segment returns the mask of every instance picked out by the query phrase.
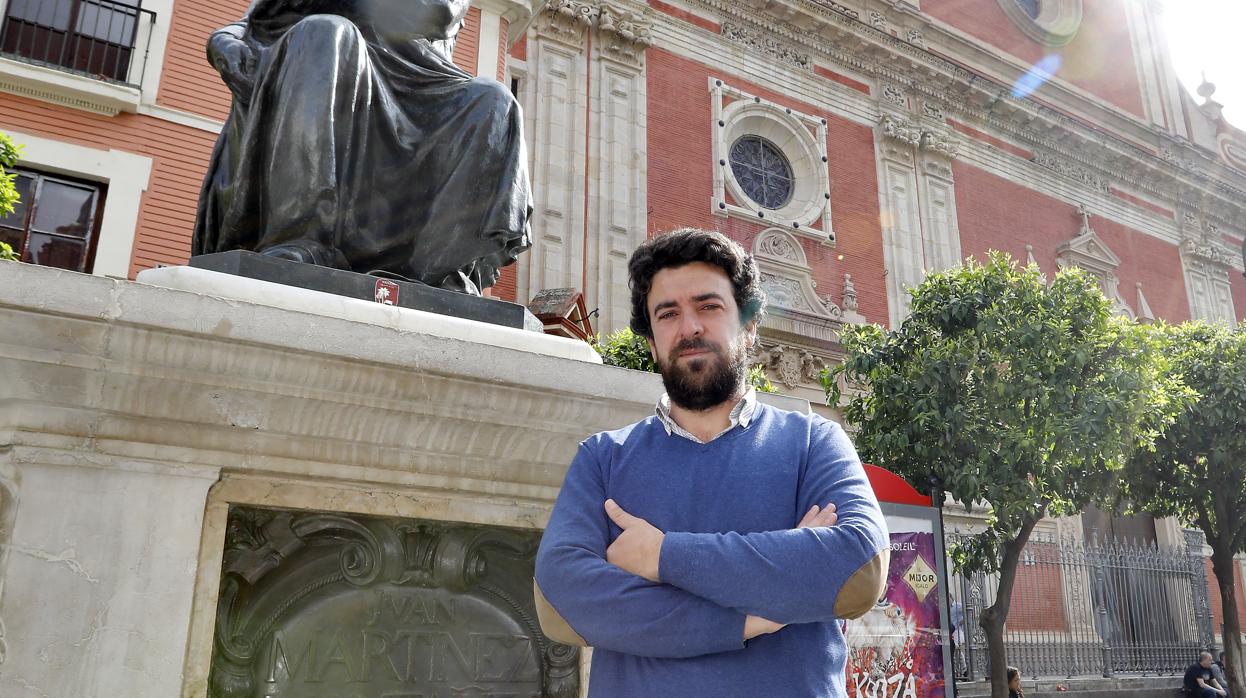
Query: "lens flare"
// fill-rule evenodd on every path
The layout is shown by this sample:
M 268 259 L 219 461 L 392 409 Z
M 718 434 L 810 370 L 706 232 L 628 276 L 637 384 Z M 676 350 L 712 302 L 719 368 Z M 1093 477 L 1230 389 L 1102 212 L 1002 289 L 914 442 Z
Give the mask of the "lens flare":
M 1056 74 L 1061 65 L 1061 57 L 1057 54 L 1050 54 L 1039 61 L 1024 75 L 1017 80 L 1013 87 L 1012 96 L 1018 99 L 1027 97 L 1032 94 L 1047 81 Z

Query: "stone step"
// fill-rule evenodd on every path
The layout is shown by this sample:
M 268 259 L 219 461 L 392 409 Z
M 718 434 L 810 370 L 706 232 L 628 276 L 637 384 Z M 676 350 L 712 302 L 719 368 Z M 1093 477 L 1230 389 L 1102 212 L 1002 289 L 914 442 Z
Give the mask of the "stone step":
M 1022 686 L 1026 694 L 1032 696 L 1067 696 L 1073 698 L 1177 698 L 1182 676 L 1158 676 L 1128 676 L 1109 679 L 1098 677 L 1023 679 Z M 984 681 L 958 682 L 956 686 L 956 698 L 990 698 L 990 686 Z

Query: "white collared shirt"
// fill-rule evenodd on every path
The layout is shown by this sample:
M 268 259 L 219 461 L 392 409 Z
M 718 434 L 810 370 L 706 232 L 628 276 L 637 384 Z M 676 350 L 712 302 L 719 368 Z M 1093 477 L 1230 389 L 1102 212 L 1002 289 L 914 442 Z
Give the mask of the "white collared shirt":
M 668 395 L 664 393 L 659 399 L 656 406 L 656 415 L 664 427 L 668 435 L 677 435 L 691 440 L 700 444 L 708 443 L 722 436 L 737 426 L 748 427 L 757 405 L 756 391 L 754 387 L 750 386 L 731 411 L 729 417 L 730 425 L 707 441 L 702 441 L 697 437 L 681 427 L 670 415 L 671 403 Z

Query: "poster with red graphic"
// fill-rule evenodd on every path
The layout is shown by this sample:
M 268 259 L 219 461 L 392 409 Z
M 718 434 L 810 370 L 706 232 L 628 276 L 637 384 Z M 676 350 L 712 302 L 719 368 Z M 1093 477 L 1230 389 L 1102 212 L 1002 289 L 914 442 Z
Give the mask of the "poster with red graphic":
M 849 652 L 847 667 L 847 693 L 850 698 L 943 698 L 945 694 L 945 656 L 943 623 L 946 616 L 940 607 L 946 601 L 937 562 L 942 555 L 942 548 L 936 544 L 933 521 L 905 516 L 887 516 L 891 539 L 891 551 L 888 584 L 883 598 L 862 618 L 846 621 L 845 631 Z

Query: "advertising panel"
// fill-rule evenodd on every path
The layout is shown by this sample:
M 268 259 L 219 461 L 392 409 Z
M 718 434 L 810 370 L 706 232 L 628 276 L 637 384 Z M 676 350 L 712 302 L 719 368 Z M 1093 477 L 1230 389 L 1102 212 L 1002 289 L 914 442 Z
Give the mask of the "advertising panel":
M 943 698 L 953 693 L 945 687 L 945 675 L 950 661 L 947 629 L 946 586 L 942 541 L 938 535 L 937 509 L 882 503 L 892 539 L 888 584 L 884 595 L 866 615 L 859 619 L 846 621 L 845 633 L 849 649 L 847 672 L 847 691 L 850 698 Z

